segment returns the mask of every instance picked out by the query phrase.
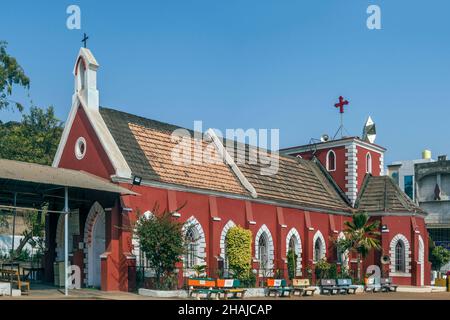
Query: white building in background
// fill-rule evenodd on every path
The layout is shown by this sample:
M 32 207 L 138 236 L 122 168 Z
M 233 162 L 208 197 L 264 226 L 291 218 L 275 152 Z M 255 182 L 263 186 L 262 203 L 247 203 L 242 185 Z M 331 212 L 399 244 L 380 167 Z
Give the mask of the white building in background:
M 442 246 L 450 250 L 450 162 L 446 156 L 439 156 L 437 161 L 432 159 L 430 151 L 426 150 L 422 153 L 422 159 L 414 160 L 400 161 L 394 162 L 387 166 L 388 175 L 394 179 L 402 190 L 423 209 L 429 213 L 425 220 L 427 229 L 431 238 L 437 246 Z M 450 270 L 450 263 L 442 267 L 441 271 L 446 271 Z
M 431 156 L 431 151 L 425 149 L 422 153 L 422 159 L 410 160 L 396 161 L 387 166 L 387 174 L 394 179 L 399 186 L 401 190 L 405 192 L 411 199 L 415 201 L 415 185 L 416 181 L 415 176 L 415 164 L 424 163 L 434 162 Z

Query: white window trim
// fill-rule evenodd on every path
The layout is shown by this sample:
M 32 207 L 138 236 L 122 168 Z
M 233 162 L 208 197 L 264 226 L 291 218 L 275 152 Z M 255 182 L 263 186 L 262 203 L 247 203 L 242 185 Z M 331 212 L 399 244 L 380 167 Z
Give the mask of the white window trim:
M 315 260 L 315 245 L 317 240 L 319 239 L 322 245 L 321 255 L 320 259 L 322 259 L 326 258 L 326 242 L 321 232 L 318 230 L 315 234 L 313 238 L 312 246 L 313 258 L 313 262 L 314 264 L 318 262 L 319 261 Z
M 85 156 L 87 152 L 87 145 L 86 140 L 84 137 L 80 137 L 76 140 L 74 149 L 76 158 L 79 160 L 82 160 Z M 80 147 L 82 143 L 84 146 L 84 152 L 81 152 L 81 148 Z
M 300 234 L 298 232 L 295 228 L 292 228 L 289 232 L 286 238 L 286 256 L 287 256 L 289 249 L 289 244 L 292 237 L 294 237 L 295 238 L 297 242 L 297 246 L 295 248 L 295 253 L 297 256 L 297 263 L 295 272 L 295 276 L 302 276 L 302 247 Z
M 367 152 L 366 157 L 366 173 L 368 173 L 372 174 L 373 164 L 372 157 L 370 152 Z
M 197 249 L 196 260 L 194 265 L 206 265 L 206 243 L 205 234 L 201 225 L 199 221 L 195 217 L 191 216 L 184 224 L 182 230 L 184 236 L 190 227 L 194 227 L 199 237 L 197 241 Z M 183 276 L 188 277 L 195 275 L 195 271 L 191 270 L 187 270 L 184 266 L 185 262 L 185 255 L 184 253 L 181 259 L 183 263 Z
M 326 159 L 326 165 L 327 171 L 332 172 L 336 171 L 336 153 L 331 149 L 327 152 Z M 332 170 L 330 170 L 330 166 L 329 159 L 330 153 L 333 153 L 334 155 L 334 169 Z
M 274 260 L 274 242 L 272 236 L 268 228 L 265 224 L 260 227 L 260 228 L 255 237 L 255 256 L 260 263 L 259 258 L 259 241 L 261 236 L 265 233 L 267 237 L 268 243 L 267 242 L 268 248 L 268 262 L 267 269 L 268 271 L 265 275 L 263 270 L 260 270 L 259 273 L 260 276 L 269 276 L 267 277 L 273 276 Z
M 391 260 L 390 266 L 390 271 L 389 275 L 397 277 L 411 277 L 411 249 L 410 244 L 407 238 L 402 234 L 396 234 L 392 239 L 390 243 L 390 248 L 389 252 Z M 396 256 L 396 243 L 401 240 L 404 244 L 405 256 L 405 272 L 398 272 L 395 270 Z

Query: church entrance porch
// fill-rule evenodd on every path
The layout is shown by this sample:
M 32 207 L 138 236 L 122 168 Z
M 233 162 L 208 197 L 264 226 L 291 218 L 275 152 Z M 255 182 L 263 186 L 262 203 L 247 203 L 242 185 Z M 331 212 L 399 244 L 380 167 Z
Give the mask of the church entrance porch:
M 39 265 L 39 279 L 42 283 L 66 289 L 67 295 L 69 287 L 92 286 L 108 290 L 126 288 L 128 283 L 119 283 L 120 279 L 113 275 L 118 274 L 122 264 L 118 233 L 115 229 L 122 226 L 120 196 L 124 194 L 131 195 L 135 193 L 97 177 L 80 171 L 56 168 L 40 165 L 0 159 L 0 211 L 10 211 L 15 216 L 23 212 L 36 212 L 45 222 L 45 230 L 42 237 L 43 247 L 43 257 Z M 14 255 L 3 262 L 2 266 L 7 264 L 16 267 L 21 275 L 25 267 Z M 36 273 L 33 268 L 32 276 Z M 16 236 L 13 231 L 12 238 Z

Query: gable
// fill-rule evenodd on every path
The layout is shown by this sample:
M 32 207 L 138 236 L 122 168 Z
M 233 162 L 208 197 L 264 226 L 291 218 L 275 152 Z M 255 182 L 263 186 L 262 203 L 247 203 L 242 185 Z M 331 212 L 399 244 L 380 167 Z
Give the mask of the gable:
M 73 119 L 67 138 L 63 147 L 61 157 L 58 166 L 59 167 L 85 171 L 104 178 L 109 179 L 115 172 L 114 168 L 97 135 L 90 122 L 86 113 L 83 108 L 79 106 Z M 77 142 L 79 138 L 84 139 L 86 148 L 84 156 L 81 159 L 77 158 L 76 151 L 75 152 Z

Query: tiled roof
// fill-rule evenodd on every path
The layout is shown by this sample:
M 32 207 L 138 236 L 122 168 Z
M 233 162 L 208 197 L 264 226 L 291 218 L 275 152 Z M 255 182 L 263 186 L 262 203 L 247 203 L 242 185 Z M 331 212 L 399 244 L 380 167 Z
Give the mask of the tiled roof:
M 389 176 L 376 176 L 367 175 L 365 179 L 358 198 L 355 204 L 355 207 L 360 210 L 370 213 L 381 212 L 392 213 L 399 212 L 406 213 L 404 212 L 425 214 L 425 212 L 412 201 L 398 186 Z
M 151 180 L 166 183 L 175 184 L 202 189 L 244 195 L 249 195 L 232 171 L 223 163 L 214 163 L 208 164 L 192 162 L 188 165 L 181 161 L 178 165 L 172 161 L 172 150 L 177 146 L 178 142 L 171 139 L 172 132 L 180 127 L 175 126 L 110 109 L 100 108 L 100 112 L 106 124 L 128 164 L 133 174 L 140 176 L 145 180 Z M 194 161 L 196 152 L 191 138 L 189 140 L 192 152 L 188 156 Z M 202 141 L 202 150 L 206 147 L 206 143 Z
M 253 164 L 248 161 L 249 157 L 249 150 L 254 154 L 258 154 L 257 148 L 246 145 L 239 144 L 238 150 L 237 154 L 245 155 L 246 162 L 242 163 L 238 161 L 237 156 L 235 156 L 235 161 L 242 172 L 256 190 L 259 197 L 274 200 L 281 200 L 307 206 L 322 208 L 332 208 L 338 210 L 349 210 L 348 204 L 344 201 L 330 181 L 324 174 L 316 162 L 295 157 L 283 155 L 278 155 L 279 162 L 277 174 L 273 175 L 269 175 L 261 174 L 264 167 L 268 171 L 269 165 L 260 160 Z M 263 151 L 263 159 L 275 156 Z
M 182 165 L 172 162 L 171 153 L 178 142 L 171 140 L 172 131 L 183 128 L 106 108 L 100 108 L 100 112 L 106 124 L 133 173 L 149 180 L 181 185 L 189 187 L 249 196 L 249 192 L 244 188 L 235 174 L 227 164 L 223 163 Z M 237 162 L 237 153 L 234 158 L 239 169 L 256 190 L 259 199 L 264 199 L 304 206 L 350 212 L 352 210 L 337 191 L 315 162 L 292 157 L 280 155 L 278 172 L 273 175 L 261 175 L 261 169 L 269 165 L 264 165 L 259 161 L 255 164 L 249 164 L 248 155 L 249 145 L 237 144 L 246 157 L 245 163 Z M 202 148 L 206 147 L 206 142 L 202 142 Z M 193 131 L 188 130 L 192 137 Z M 256 151 L 252 146 L 250 150 Z

